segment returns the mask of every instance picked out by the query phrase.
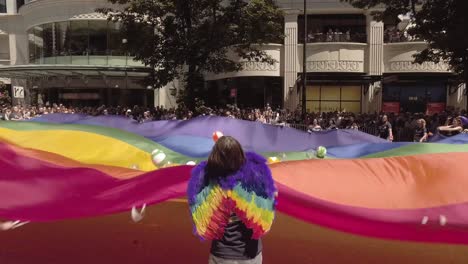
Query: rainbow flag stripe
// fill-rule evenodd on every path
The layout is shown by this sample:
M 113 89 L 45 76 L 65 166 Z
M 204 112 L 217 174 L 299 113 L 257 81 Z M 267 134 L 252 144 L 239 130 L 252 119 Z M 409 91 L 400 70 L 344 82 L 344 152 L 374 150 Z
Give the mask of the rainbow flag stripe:
M 59 225 L 72 226 L 78 222 L 62 220 L 76 219 L 81 223 L 93 223 L 91 230 L 83 227 L 72 234 L 76 237 L 83 233 L 104 244 L 94 233 L 101 235 L 106 223 L 121 219 L 122 223 L 128 224 L 129 212 L 133 206 L 151 205 L 157 213 L 147 215 L 148 219 L 166 227 L 183 229 L 155 232 L 160 229 L 148 227 L 148 243 L 175 243 L 174 234 L 182 236 L 185 243 L 191 238 L 183 235 L 184 230 L 190 230 L 190 217 L 186 214 L 189 206 L 196 232 L 201 237 L 218 237 L 229 219 L 228 208 L 245 221 L 257 238 L 269 231 L 265 240 L 272 252 L 264 252 L 270 263 L 311 263 L 316 258 L 325 263 L 341 263 L 347 260 L 329 252 L 343 251 L 357 263 L 467 263 L 468 231 L 468 175 L 465 171 L 468 158 L 468 135 L 462 134 L 436 142 L 424 144 L 404 143 L 388 143 L 356 131 L 334 131 L 308 134 L 288 128 L 269 126 L 251 122 L 210 117 L 187 121 L 165 121 L 142 124 L 115 117 L 90 117 L 74 115 L 53 115 L 31 122 L 0 122 L 0 219 L 5 220 L 18 220 L 36 222 L 51 222 L 52 229 Z M 277 197 L 262 194 L 244 185 L 226 186 L 219 184 L 201 188 L 193 203 L 186 190 L 194 167 L 185 165 L 190 161 L 198 163 L 206 159 L 213 144 L 211 136 L 215 129 L 238 138 L 245 150 L 260 153 L 264 158 L 277 157 L 280 162 L 268 165 L 279 193 Z M 22 246 L 13 247 L 12 240 L 20 245 L 26 240 L 43 236 L 51 241 L 65 230 L 60 229 L 51 236 L 35 229 L 43 226 L 32 224 L 18 230 L 0 234 L 0 243 L 16 256 L 28 256 L 32 251 Z M 156 167 L 151 160 L 151 152 L 156 149 L 166 153 L 166 160 Z M 327 158 L 317 160 L 314 151 L 319 145 L 327 147 Z M 180 254 L 171 256 L 178 261 L 197 263 L 203 261 L 200 257 L 191 259 Z M 316 249 L 310 258 L 306 249 Z M 174 261 L 160 257 L 161 263 Z

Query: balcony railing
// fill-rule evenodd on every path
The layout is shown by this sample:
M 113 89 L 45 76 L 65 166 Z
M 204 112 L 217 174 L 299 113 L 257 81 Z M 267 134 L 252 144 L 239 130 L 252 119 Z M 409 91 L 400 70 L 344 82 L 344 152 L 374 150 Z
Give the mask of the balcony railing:
M 356 33 L 352 34 L 348 33 L 334 32 L 336 33 L 312 33 L 308 35 L 307 39 L 307 43 L 313 43 L 334 42 L 349 42 L 366 43 L 367 41 L 367 35 L 363 33 Z M 303 38 L 299 37 L 299 43 L 303 43 Z
M 384 42 L 387 43 L 392 43 L 411 42 L 418 42 L 423 41 L 423 40 L 413 37 L 399 31 L 386 31 L 384 35 Z

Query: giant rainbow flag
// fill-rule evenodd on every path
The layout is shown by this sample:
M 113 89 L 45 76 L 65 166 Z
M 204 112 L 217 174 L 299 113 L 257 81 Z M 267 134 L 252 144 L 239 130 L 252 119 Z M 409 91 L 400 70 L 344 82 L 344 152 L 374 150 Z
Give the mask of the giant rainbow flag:
M 201 243 L 192 235 L 188 207 L 184 198 L 191 167 L 185 164 L 206 159 L 213 144 L 211 134 L 217 130 L 237 138 L 246 150 L 260 153 L 266 157 L 276 157 L 282 162 L 269 164 L 279 190 L 278 207 L 279 214 L 270 234 L 265 238 L 264 263 L 468 263 L 468 174 L 465 169 L 468 158 L 468 135 L 462 135 L 427 144 L 389 143 L 357 131 L 340 130 L 308 134 L 285 127 L 277 127 L 251 122 L 213 117 L 205 117 L 187 121 L 160 121 L 141 124 L 119 117 L 94 117 L 75 115 L 50 115 L 28 122 L 0 122 L 0 219 L 32 222 L 9 232 L 0 232 L 0 263 L 164 263 L 206 263 L 209 245 Z M 137 224 L 130 220 L 130 208 L 151 205 L 144 219 Z M 167 156 L 157 167 L 150 158 L 155 148 Z M 320 145 L 328 147 L 326 159 L 316 159 L 314 151 Z

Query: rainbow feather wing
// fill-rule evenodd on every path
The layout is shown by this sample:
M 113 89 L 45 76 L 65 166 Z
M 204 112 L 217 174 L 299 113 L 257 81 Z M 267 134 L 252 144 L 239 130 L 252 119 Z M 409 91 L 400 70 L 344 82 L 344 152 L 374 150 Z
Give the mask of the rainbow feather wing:
M 207 187 L 203 188 L 201 192 L 195 196 L 195 203 L 190 205 L 191 213 L 195 229 L 195 233 L 201 238 L 205 240 L 212 240 L 221 238 L 224 232 L 224 229 L 229 220 L 230 210 L 226 205 L 229 204 L 229 199 L 227 196 L 225 191 L 218 185 L 208 185 Z
M 233 210 L 236 214 L 244 223 L 247 227 L 253 230 L 252 238 L 257 239 L 266 234 L 271 228 L 275 215 L 275 198 L 265 198 L 256 194 L 255 192 L 250 192 L 244 189 L 240 183 L 227 193 L 234 205 Z
M 257 239 L 267 233 L 271 228 L 275 215 L 275 200 L 264 198 L 242 188 L 241 184 L 237 184 L 232 190 L 224 190 L 218 185 L 210 185 L 206 187 L 196 196 L 194 205 L 190 205 L 191 213 L 195 228 L 195 233 L 202 239 L 207 240 L 220 239 L 224 233 L 224 229 L 229 221 L 229 218 L 233 212 L 242 220 L 247 227 L 253 230 L 253 234 L 252 238 Z
M 271 228 L 275 215 L 275 197 L 276 189 L 269 169 L 265 162 L 264 158 L 254 153 L 246 153 L 247 160 L 243 167 L 235 173 L 219 179 L 209 181 L 206 177 L 205 172 L 206 162 L 203 162 L 193 169 L 190 178 L 187 191 L 188 200 L 193 221 L 195 234 L 201 238 L 207 240 L 213 240 L 222 238 L 226 226 L 229 222 L 230 216 L 234 213 L 238 216 L 247 227 L 253 230 L 253 238 L 257 239 L 268 232 Z

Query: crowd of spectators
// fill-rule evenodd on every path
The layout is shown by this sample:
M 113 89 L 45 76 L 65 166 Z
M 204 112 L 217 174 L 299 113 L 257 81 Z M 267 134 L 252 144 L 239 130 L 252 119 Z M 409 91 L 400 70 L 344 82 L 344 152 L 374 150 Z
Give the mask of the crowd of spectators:
M 315 31 L 309 31 L 307 35 L 307 43 L 322 42 L 366 42 L 366 34 L 351 32 L 350 28 L 343 31 L 337 28 L 335 29 L 329 28 L 328 31 L 323 32 L 318 29 Z
M 416 41 L 417 39 L 408 34 L 406 31 L 401 31 L 395 27 L 391 27 L 393 28 L 387 28 L 384 33 L 384 42 L 387 43 L 396 43 L 401 42 Z
M 129 107 L 108 107 L 104 106 L 96 107 L 68 107 L 61 104 L 48 104 L 44 106 L 25 106 L 1 107 L 0 120 L 26 120 L 36 117 L 53 113 L 97 115 L 112 115 L 125 116 L 141 123 L 158 120 L 187 120 L 199 116 L 221 116 L 270 124 L 292 127 L 311 132 L 316 131 L 338 129 L 354 129 L 378 136 L 383 125 L 390 127 L 396 140 L 401 141 L 411 141 L 414 132 L 422 119 L 429 135 L 437 133 L 439 127 L 451 124 L 453 118 L 467 115 L 466 111 L 448 111 L 432 115 L 428 115 L 421 113 L 412 113 L 388 114 L 384 121 L 384 113 L 365 113 L 359 114 L 348 112 L 308 113 L 304 120 L 300 110 L 292 111 L 281 109 L 274 109 L 268 105 L 264 108 L 247 108 L 241 109 L 231 105 L 221 108 L 211 108 L 199 104 L 194 112 L 184 108 L 172 108 L 154 107 L 148 108 L 139 106 Z

